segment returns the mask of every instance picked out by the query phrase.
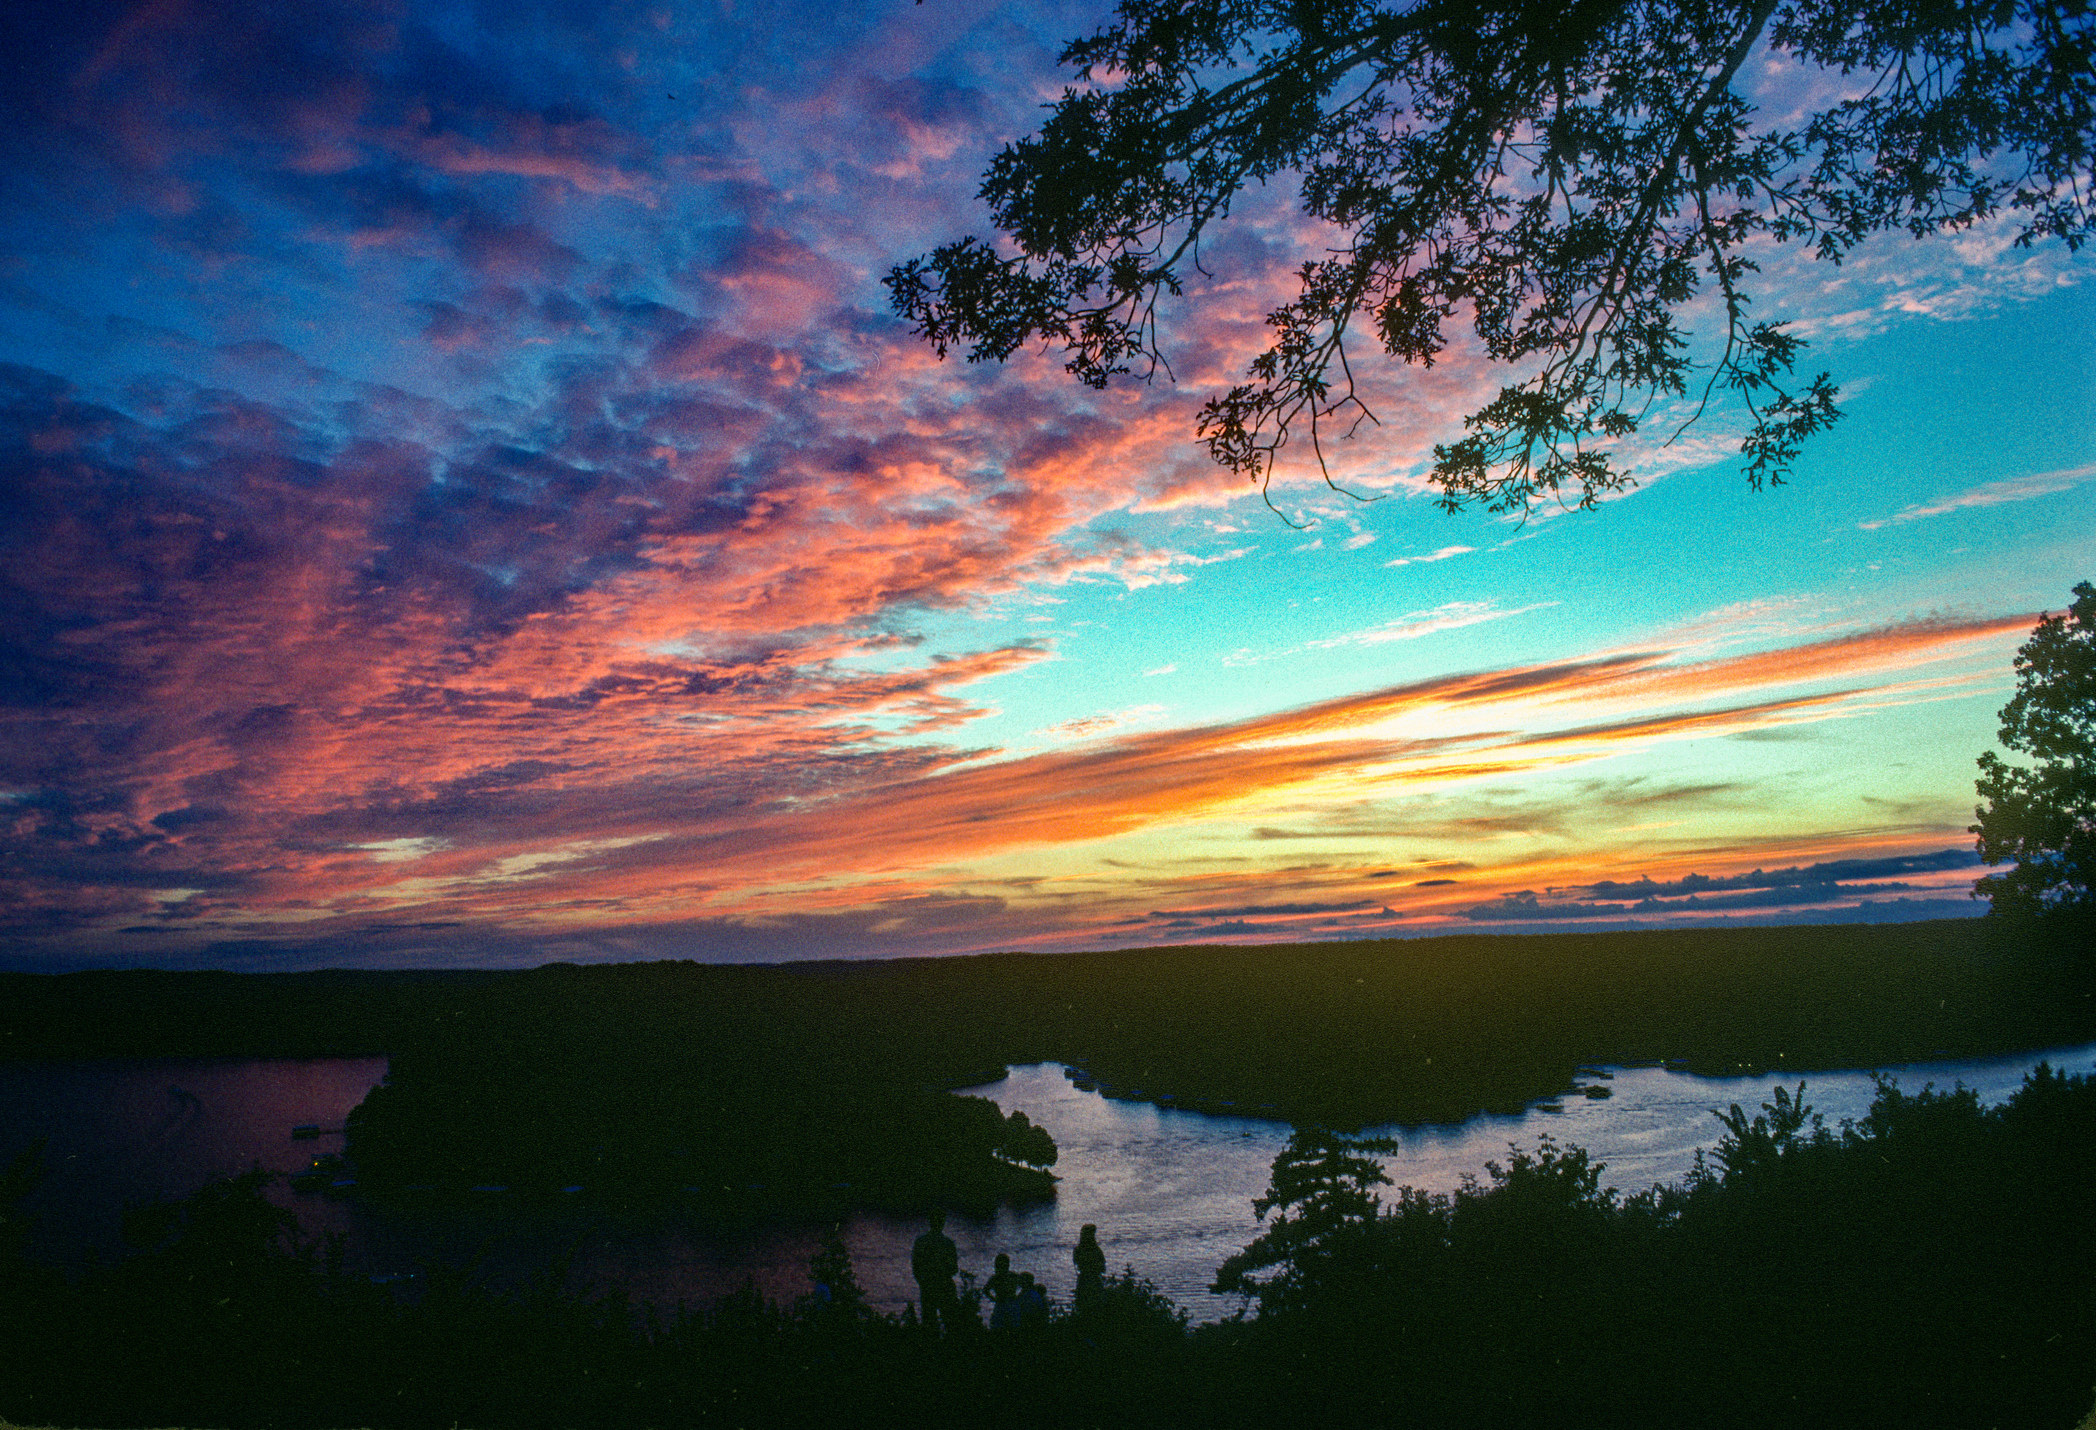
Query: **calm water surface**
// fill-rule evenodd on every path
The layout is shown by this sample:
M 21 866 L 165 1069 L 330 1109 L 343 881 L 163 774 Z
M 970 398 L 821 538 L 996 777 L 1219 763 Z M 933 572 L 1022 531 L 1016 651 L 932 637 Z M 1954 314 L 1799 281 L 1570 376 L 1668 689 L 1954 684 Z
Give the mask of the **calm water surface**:
M 253 1166 L 296 1172 L 317 1152 L 340 1151 L 343 1117 L 385 1075 L 384 1059 L 0 1064 L 0 1160 L 42 1138 L 49 1175 L 34 1199 L 37 1254 L 74 1263 L 119 1252 L 124 1208 L 180 1195 Z M 1066 1298 L 1075 1279 L 1069 1256 L 1081 1224 L 1095 1222 L 1113 1270 L 1132 1267 L 1203 1321 L 1230 1314 L 1237 1301 L 1207 1293 L 1216 1265 L 1259 1233 L 1251 1207 L 1289 1133 L 1286 1125 L 1112 1100 L 1076 1088 L 1057 1064 L 1014 1067 L 1002 1081 L 970 1090 L 1047 1127 L 1061 1148 L 1055 1201 L 948 1223 L 966 1268 L 984 1276 L 998 1250 Z M 486 1207 L 383 1211 L 279 1187 L 271 1195 L 296 1210 L 308 1235 L 343 1234 L 352 1266 L 370 1275 L 399 1275 L 430 1263 L 477 1264 L 488 1282 L 517 1285 L 566 1255 L 571 1287 L 599 1291 L 622 1287 L 637 1300 L 704 1305 L 750 1278 L 769 1296 L 787 1301 L 807 1290 L 805 1270 L 822 1228 L 794 1223 L 739 1230 L 625 1221 L 597 1209 L 490 1200 Z M 1609 1099 L 1565 1098 L 1561 1111 L 1474 1119 L 1457 1127 L 1377 1130 L 1402 1144 L 1384 1163 L 1394 1182 L 1443 1193 L 1545 1135 L 1582 1146 L 1607 1165 L 1603 1182 L 1628 1191 L 1680 1178 L 1721 1132 L 1711 1113 L 1736 1102 L 1754 1112 L 1780 1082 L 1794 1088 L 1800 1076 L 1710 1079 L 1646 1068 L 1608 1070 Z M 860 1213 L 843 1225 L 861 1281 L 879 1306 L 893 1311 L 914 1295 L 907 1258 L 922 1221 Z M 2096 1070 L 2096 1044 L 2005 1058 L 1889 1069 L 1907 1089 L 1963 1082 L 1990 1104 L 2009 1096 L 2042 1057 L 2070 1073 Z M 1833 1125 L 1866 1112 L 1874 1090 L 1866 1073 L 1803 1074 L 1807 1099 Z M 320 1124 L 319 1140 L 293 1140 L 297 1124 Z
M 42 1141 L 45 1178 L 30 1200 L 33 1252 L 70 1263 L 122 1252 L 121 1216 L 128 1207 L 185 1196 L 204 1185 L 258 1165 L 276 1173 L 302 1170 L 316 1153 L 342 1152 L 344 1118 L 386 1074 L 385 1058 L 288 1060 L 122 1060 L 0 1063 L 0 1162 Z M 346 1207 L 321 1199 L 298 1198 L 303 1221 L 311 1235 L 347 1229 Z M 318 1124 L 325 1130 L 319 1139 L 293 1141 L 290 1130 L 299 1124 Z

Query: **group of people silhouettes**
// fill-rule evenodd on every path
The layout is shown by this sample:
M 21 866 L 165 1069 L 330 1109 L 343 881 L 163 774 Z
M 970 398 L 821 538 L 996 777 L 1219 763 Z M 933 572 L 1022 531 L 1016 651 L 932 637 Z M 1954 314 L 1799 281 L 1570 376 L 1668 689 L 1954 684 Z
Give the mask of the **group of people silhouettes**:
M 935 1208 L 929 1215 L 929 1229 L 913 1244 L 912 1269 L 919 1289 L 921 1322 L 927 1329 L 950 1330 L 962 1312 L 955 1281 L 959 1273 L 958 1248 L 944 1232 L 945 1213 Z M 1046 1325 L 1049 1313 L 1047 1295 L 1032 1272 L 1013 1272 L 1009 1255 L 999 1252 L 983 1288 L 991 1303 L 990 1328 L 999 1332 Z M 1084 1224 L 1072 1256 L 1077 1272 L 1074 1305 L 1080 1312 L 1104 1289 L 1106 1257 L 1098 1242 L 1096 1225 Z

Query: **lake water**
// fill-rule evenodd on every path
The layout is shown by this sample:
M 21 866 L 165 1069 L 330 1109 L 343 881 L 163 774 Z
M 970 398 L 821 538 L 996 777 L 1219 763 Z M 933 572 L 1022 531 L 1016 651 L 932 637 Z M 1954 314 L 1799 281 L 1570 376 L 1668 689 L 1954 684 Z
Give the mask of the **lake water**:
M 180 1195 L 253 1166 L 294 1173 L 317 1153 L 341 1150 L 342 1119 L 385 1074 L 384 1059 L 0 1063 L 0 1161 L 42 1138 L 49 1175 L 32 1200 L 35 1254 L 72 1263 L 119 1252 L 125 1207 Z M 1083 1223 L 1096 1223 L 1112 1269 L 1134 1268 L 1202 1321 L 1229 1315 L 1237 1302 L 1206 1291 L 1217 1265 L 1259 1233 L 1251 1207 L 1289 1133 L 1285 1124 L 1165 1109 L 1079 1090 L 1056 1063 L 1013 1067 L 1005 1079 L 969 1091 L 1028 1114 L 1058 1141 L 1060 1186 L 1052 1202 L 948 1221 L 965 1269 L 984 1275 L 1000 1250 L 1063 1299 L 1075 1280 L 1069 1252 Z M 787 1301 L 802 1293 L 821 1227 L 786 1223 L 740 1230 L 626 1221 L 598 1209 L 519 1202 L 425 1210 L 377 1209 L 279 1187 L 271 1195 L 296 1210 L 308 1235 L 343 1234 L 352 1267 L 375 1276 L 401 1275 L 427 1263 L 477 1263 L 489 1282 L 517 1285 L 566 1253 L 572 1286 L 595 1291 L 622 1287 L 637 1300 L 705 1305 L 751 1278 L 767 1295 Z M 1608 1099 L 1564 1098 L 1561 1111 L 1478 1118 L 1456 1127 L 1374 1129 L 1402 1144 L 1384 1163 L 1394 1182 L 1443 1193 L 1545 1135 L 1582 1146 L 1607 1165 L 1603 1182 L 1629 1191 L 1680 1178 L 1722 1131 L 1710 1113 L 1736 1102 L 1754 1112 L 1780 1082 L 1794 1088 L 1800 1076 L 1713 1079 L 1649 1068 L 1610 1068 Z M 907 1260 L 922 1220 L 858 1213 L 843 1226 L 860 1279 L 877 1305 L 893 1311 L 915 1295 Z M 2042 1057 L 2070 1073 L 2096 1070 L 2096 1044 L 1998 1059 L 1888 1069 L 1906 1089 L 1963 1082 L 1990 1104 L 2005 1099 Z M 1807 1101 L 1833 1125 L 1866 1112 L 1874 1090 L 1866 1073 L 1804 1074 Z M 293 1139 L 298 1124 L 319 1124 L 319 1139 Z

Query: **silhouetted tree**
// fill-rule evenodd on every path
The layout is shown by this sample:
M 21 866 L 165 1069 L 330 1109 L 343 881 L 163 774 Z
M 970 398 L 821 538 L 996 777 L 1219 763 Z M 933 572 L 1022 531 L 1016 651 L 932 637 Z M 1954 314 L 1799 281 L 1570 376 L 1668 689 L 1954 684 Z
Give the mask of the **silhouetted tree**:
M 1009 1161 L 1042 1169 L 1054 1165 L 1058 1157 L 1058 1148 L 1045 1128 L 1034 1125 L 1024 1111 L 1015 1111 L 1006 1117 L 997 1152 Z
M 1742 1177 L 1760 1174 L 1764 1169 L 1779 1164 L 1784 1154 L 1801 1139 L 1809 1122 L 1815 1135 L 1822 1130 L 1823 1121 L 1803 1099 L 1807 1084 L 1801 1080 L 1795 1095 L 1779 1084 L 1773 1091 L 1773 1100 L 1764 1103 L 1762 1113 L 1749 1119 L 1737 1102 L 1730 1105 L 1729 1113 L 1712 1113 L 1727 1130 L 1713 1154 L 1725 1177 Z M 1697 1164 L 1698 1176 L 1704 1175 L 1703 1159 L 1699 1150 Z
M 1932 5 L 1763 0 L 1121 0 L 1116 20 L 1062 52 L 1077 77 L 1037 133 L 1006 148 L 989 166 L 981 192 L 1008 244 L 962 238 L 890 272 L 892 305 L 938 348 L 1001 361 L 1034 339 L 1063 350 L 1070 373 L 1098 388 L 1118 373 L 1167 367 L 1158 303 L 1218 255 L 1213 232 L 1246 187 L 1294 179 L 1307 215 L 1297 295 L 1267 315 L 1272 338 L 1243 383 L 1208 402 L 1198 424 L 1214 459 L 1264 488 L 1289 437 L 1305 430 L 1322 467 L 1324 437 L 1374 419 L 1354 383 L 1359 328 L 1390 356 L 1426 367 L 1446 348 L 1450 320 L 1469 323 L 1485 355 L 1529 373 L 1465 421 L 1470 435 L 1439 447 L 1430 478 L 1450 511 L 1476 499 L 1499 512 L 1570 492 L 1585 506 L 1631 480 L 1604 445 L 1634 433 L 1660 400 L 1695 397 L 1685 427 L 1719 391 L 1739 400 L 1751 422 L 1741 445 L 1750 484 L 1781 482 L 1805 439 L 1837 419 L 1832 384 L 1789 377 L 1802 341 L 1749 307 L 1756 253 L 1767 239 L 1801 241 L 1832 262 L 1875 232 L 1959 230 L 2005 209 L 2020 213 L 2019 245 L 2055 236 L 2076 248 L 2091 235 L 2096 123 L 2096 26 L 2085 0 L 1948 0 Z M 1764 123 L 1744 92 L 1769 63 L 1790 67 L 1823 108 Z M 1699 362 L 1676 315 L 1705 302 L 1721 316 L 1714 356 Z
M 840 1225 L 833 1225 L 825 1233 L 819 1247 L 810 1260 L 810 1279 L 814 1289 L 809 1299 L 809 1313 L 824 1324 L 854 1325 L 870 1318 L 875 1314 L 858 1279 Z
M 1273 1163 L 1268 1191 L 1252 1203 L 1256 1214 L 1266 1225 L 1259 1238 L 1221 1264 L 1211 1289 L 1220 1294 L 1258 1295 L 1263 1311 L 1325 1293 L 1331 1269 L 1346 1262 L 1360 1237 L 1374 1225 L 1380 1205 L 1376 1190 L 1390 1181 L 1371 1154 L 1396 1150 L 1388 1140 L 1348 1138 L 1321 1126 L 1295 1128 L 1288 1143 Z M 1254 1273 L 1271 1271 L 1263 1280 Z
M 1979 879 L 1973 895 L 1991 899 L 1993 915 L 2024 918 L 2042 914 L 2088 917 L 2096 913 L 2096 587 L 2085 581 L 2074 587 L 2075 600 L 2064 616 L 2046 615 L 2016 656 L 2017 692 L 2000 713 L 2000 744 L 2034 758 L 2031 767 L 2009 765 L 1990 750 L 1979 757 L 1977 824 L 1971 826 L 1982 858 L 1989 866 L 2011 861 L 2015 868 Z

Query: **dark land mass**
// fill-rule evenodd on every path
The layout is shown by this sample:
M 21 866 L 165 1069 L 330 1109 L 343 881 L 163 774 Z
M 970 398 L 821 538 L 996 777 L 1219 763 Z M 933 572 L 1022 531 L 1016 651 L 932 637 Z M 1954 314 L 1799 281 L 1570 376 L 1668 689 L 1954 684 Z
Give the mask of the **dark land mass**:
M 352 1117 L 349 1150 L 364 1189 L 575 1186 L 626 1198 L 690 1193 L 735 1206 L 966 1204 L 1047 1193 L 1053 1152 L 1040 1132 L 945 1090 L 994 1079 L 1008 1063 L 1063 1060 L 1112 1095 L 1331 1126 L 1461 1121 L 1482 1110 L 1514 1111 L 1567 1090 L 1583 1064 L 1671 1061 L 1701 1073 L 1862 1068 L 2032 1050 L 2096 1039 L 2096 965 L 2073 939 L 1974 919 L 1909 924 L 1505 936 L 752 966 L 668 962 L 471 973 L 90 973 L 0 978 L 0 1045 L 10 1057 L 391 1055 L 391 1077 Z
M 1200 1327 L 1131 1274 L 1009 1330 L 985 1326 L 973 1287 L 942 1331 L 868 1308 L 841 1240 L 826 1245 L 809 1267 L 819 1291 L 783 1307 L 747 1291 L 709 1308 L 658 1308 L 570 1294 L 555 1275 L 518 1294 L 490 1290 L 466 1270 L 434 1267 L 409 1291 L 349 1274 L 327 1249 L 303 1244 L 256 1172 L 132 1218 L 133 1255 L 69 1278 L 21 1258 L 18 1208 L 35 1172 L 25 1161 L 0 1179 L 0 1417 L 24 1425 L 283 1427 L 287 1430 L 692 1426 L 926 1426 L 1267 1430 L 1273 1426 L 1416 1427 L 1420 1430 L 1833 1430 L 2069 1430 L 2087 1411 L 2096 1370 L 2096 1078 L 2039 1071 L 2002 1107 L 1983 1110 L 1970 1092 L 1882 1090 L 1867 1119 L 1842 1129 L 1815 1128 L 1796 1098 L 1779 1097 L 1754 1118 L 1735 1110 L 1711 1161 L 1680 1184 L 1626 1198 L 1601 1188 L 1583 1150 L 1545 1145 L 1452 1195 L 1376 1194 L 1380 1175 L 1337 1135 L 1301 1128 L 1276 1164 L 1262 1236 L 1225 1267 L 1254 1297 L 1245 1318 Z
M 130 1058 L 273 1058 L 382 1056 L 422 1035 L 432 1033 L 484 989 L 516 973 L 481 971 L 324 971 L 288 974 L 257 974 L 216 971 L 98 970 L 55 975 L 0 971 L 0 1060 Z

